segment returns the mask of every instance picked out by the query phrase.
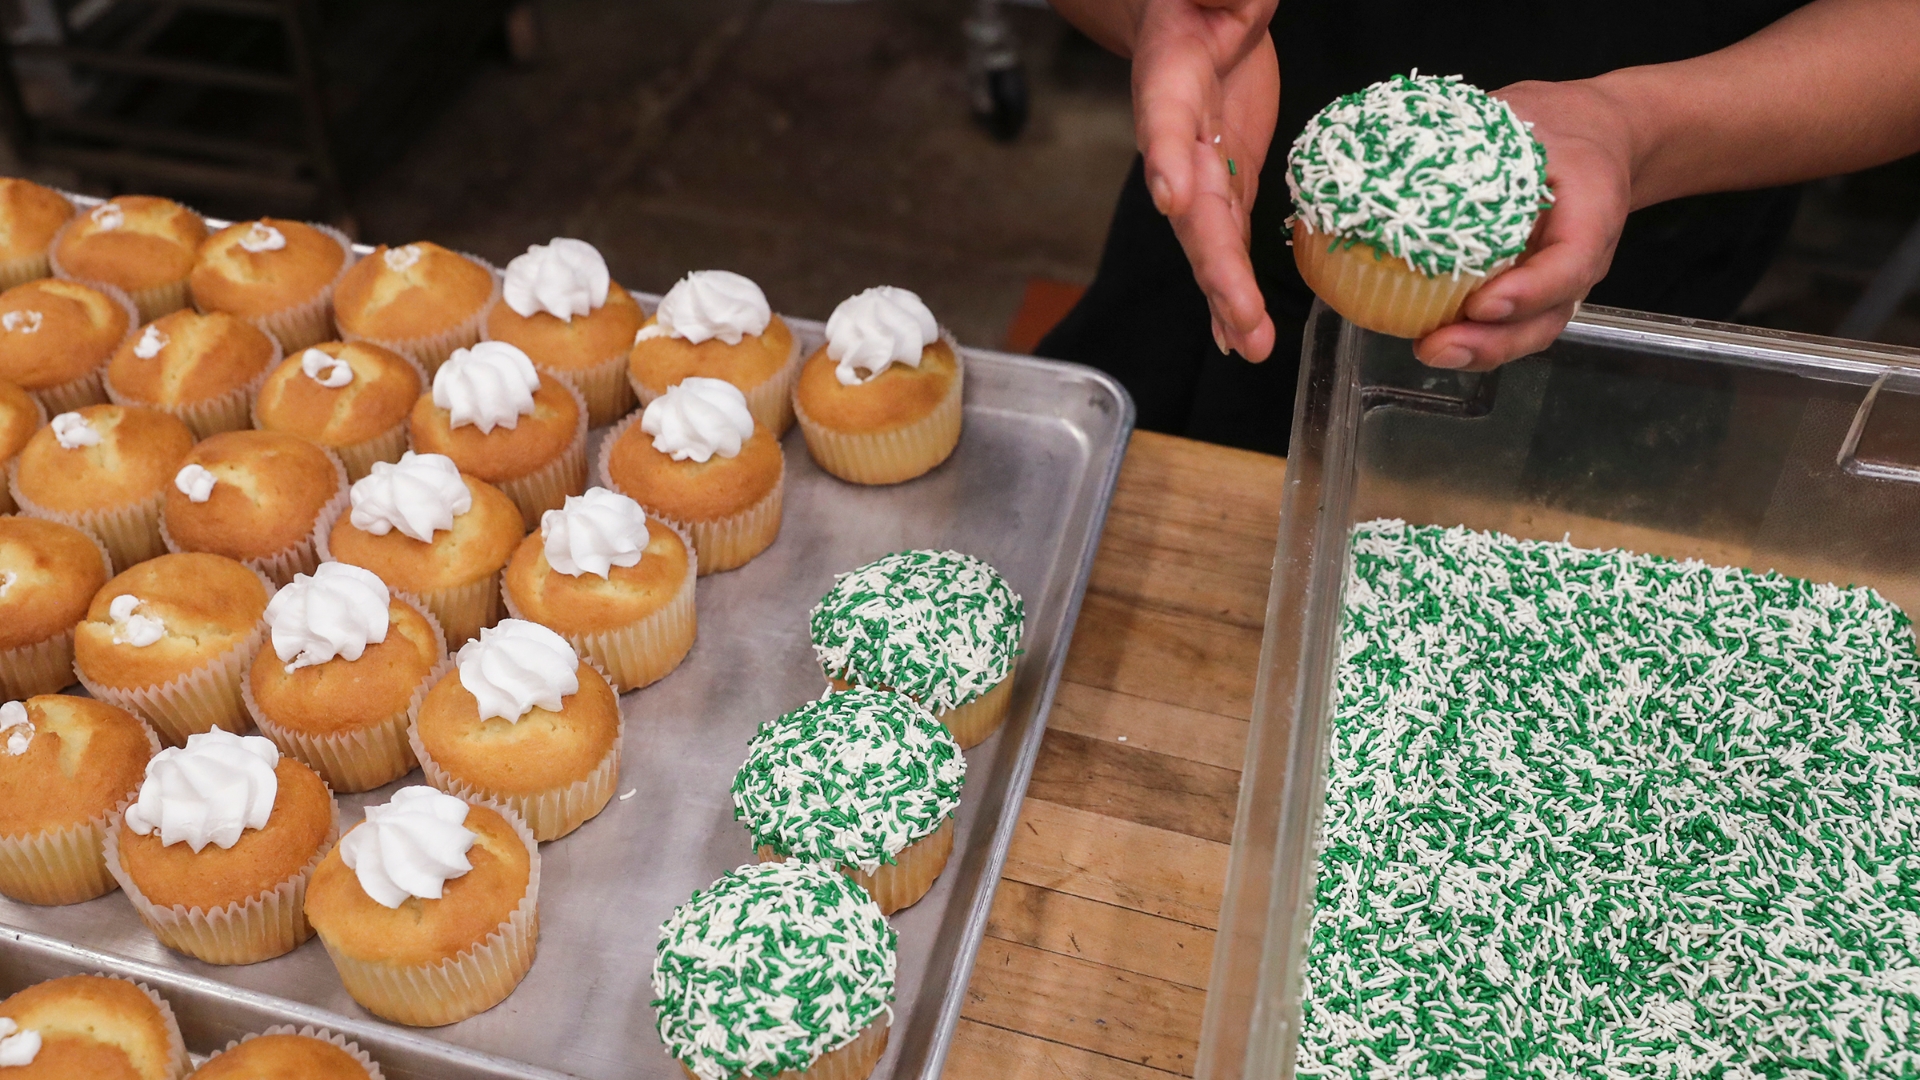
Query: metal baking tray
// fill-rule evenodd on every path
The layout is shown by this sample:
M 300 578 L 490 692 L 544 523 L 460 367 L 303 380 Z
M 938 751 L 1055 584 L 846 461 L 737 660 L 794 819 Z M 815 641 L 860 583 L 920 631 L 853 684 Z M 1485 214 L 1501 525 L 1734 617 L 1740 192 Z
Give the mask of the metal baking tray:
M 893 917 L 900 943 L 893 1035 L 876 1077 L 933 1079 L 941 1070 L 1044 728 L 1134 417 L 1133 403 L 1115 381 L 1089 368 L 966 348 L 965 429 L 954 457 L 925 477 L 892 487 L 861 487 L 837 481 L 813 465 L 796 427 L 785 440 L 788 484 L 781 537 L 742 569 L 702 578 L 697 587 L 699 638 L 683 666 L 652 687 L 624 695 L 625 750 L 618 799 L 574 834 L 543 846 L 539 957 L 518 991 L 490 1012 L 444 1028 L 411 1030 L 377 1020 L 350 1000 L 317 939 L 281 958 L 241 968 L 207 965 L 162 948 L 119 893 L 68 907 L 35 907 L 0 898 L 0 996 L 54 975 L 95 970 L 139 978 L 166 996 L 180 1015 L 189 1048 L 203 1054 L 276 1022 L 323 1026 L 358 1040 L 393 1079 L 578 1077 L 584 1080 L 677 1080 L 684 1075 L 655 1035 L 649 978 L 659 923 L 694 891 L 753 856 L 747 835 L 733 817 L 729 783 L 758 724 L 819 695 L 825 686 L 807 640 L 807 613 L 839 573 L 897 549 L 928 547 L 960 549 L 993 563 L 1027 602 L 1027 622 L 1009 718 L 998 733 L 970 751 L 953 859 L 926 899 Z M 417 772 L 387 788 L 339 799 L 347 823 L 402 784 L 422 782 Z M 809 348 L 821 339 L 819 323 L 789 320 Z

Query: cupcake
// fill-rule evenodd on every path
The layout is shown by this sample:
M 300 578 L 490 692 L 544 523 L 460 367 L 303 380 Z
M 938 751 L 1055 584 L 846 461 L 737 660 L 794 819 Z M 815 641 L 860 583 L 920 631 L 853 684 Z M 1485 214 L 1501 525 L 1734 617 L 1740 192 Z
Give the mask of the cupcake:
M 696 1080 L 733 1080 L 747 1076 L 843 1080 L 866 1080 L 886 1049 L 895 987 L 897 935 L 869 894 L 830 867 L 795 861 L 740 866 L 676 909 L 661 928 L 651 979 L 657 1030 L 670 1055 Z
M 45 278 L 10 288 L 0 296 L 0 376 L 31 393 L 51 414 L 107 401 L 102 379 L 107 361 L 139 325 L 137 314 L 125 295 L 109 286 Z
M 638 304 L 611 276 L 600 253 L 584 241 L 556 237 L 547 245 L 533 245 L 506 266 L 501 297 L 488 314 L 485 337 L 513 345 L 526 354 L 537 367 L 571 385 L 585 399 L 590 427 L 610 424 L 633 408 L 633 396 L 626 375 L 627 352 L 646 317 Z
M 598 486 L 544 516 L 539 530 L 522 541 L 503 574 L 502 589 L 507 612 L 514 618 L 534 621 L 557 632 L 579 653 L 606 671 L 618 691 L 637 689 L 659 680 L 678 666 L 692 647 L 696 633 L 695 581 L 698 563 L 688 538 L 677 527 L 648 515 L 632 499 Z
M 0 380 L 0 468 L 10 464 L 18 455 L 34 432 L 47 424 L 48 415 L 42 405 L 18 385 L 4 380 Z M 17 510 L 9 492 L 0 491 L 0 514 L 12 514 Z
M 163 537 L 170 552 L 202 551 L 227 556 L 260 571 L 277 585 L 285 585 L 297 574 L 312 572 L 318 564 L 317 541 L 346 507 L 349 489 L 345 470 L 330 452 L 304 439 L 284 433 L 248 430 L 220 433 L 192 447 L 166 494 L 162 522 Z
M 111 562 L 98 539 L 72 526 L 35 518 L 0 516 L 0 700 L 25 698 L 58 690 L 73 683 L 74 629 L 87 613 L 92 597 L 112 575 Z
M 194 441 L 191 431 L 178 419 L 152 408 L 108 404 L 88 406 L 55 416 L 47 427 L 35 432 L 9 469 L 10 494 L 22 513 L 80 527 L 102 540 L 117 567 L 128 567 L 165 552 L 160 522 L 166 495 Z
M 102 851 L 107 827 L 138 791 L 148 761 L 161 750 L 157 736 L 139 719 L 117 707 L 92 699 L 49 694 L 0 703 L 0 894 L 33 904 L 73 904 L 102 895 L 115 888 Z
M 554 631 L 531 622 L 508 618 L 460 648 L 456 670 L 442 676 L 419 707 L 408 735 L 426 778 L 433 786 L 463 799 L 491 802 L 512 810 L 542 843 L 565 836 L 599 813 L 612 797 L 619 773 L 623 728 L 617 693 L 599 672 Z
M 966 760 L 954 738 L 930 712 L 904 695 L 858 687 L 828 695 L 762 726 L 750 742 L 747 756 L 731 784 L 736 818 L 746 826 L 762 862 L 793 858 L 841 869 L 862 886 L 888 915 L 918 902 L 932 886 L 951 855 Z
M 170 200 L 151 196 L 120 196 L 73 217 L 61 230 L 50 249 L 50 266 L 56 277 L 108 284 L 126 293 L 137 309 L 139 323 L 147 322 L 188 305 L 188 281 L 199 246 L 206 236 L 205 223 L 197 213 Z
M 811 456 L 824 470 L 841 479 L 860 484 L 891 484 L 919 477 L 943 462 L 955 449 L 962 428 L 964 364 L 951 338 L 940 331 L 930 311 L 914 292 L 881 285 L 842 302 L 827 320 L 827 342 L 803 364 L 794 391 L 794 408 Z
M 289 356 L 265 378 L 254 404 L 254 427 L 301 436 L 333 451 L 345 465 L 351 482 L 367 476 L 375 462 L 397 462 L 407 447 L 407 416 L 427 382 L 418 364 L 380 346 L 364 342 L 324 342 Z
M 118 404 L 141 405 L 166 411 L 185 422 L 198 439 L 251 426 L 251 409 L 261 381 L 281 359 L 278 342 L 256 327 L 228 313 L 201 314 L 189 309 L 172 312 L 147 325 L 117 349 L 104 372 L 104 386 L 109 399 Z
M 189 1080 L 384 1080 L 378 1064 L 355 1043 L 329 1031 L 308 1026 L 275 1025 L 258 1034 L 250 1034 L 210 1057 L 199 1069 L 190 1074 Z
M 50 276 L 48 252 L 54 237 L 76 211 L 72 203 L 58 192 L 23 179 L 0 177 L 0 289 L 6 289 L 25 282 Z
M 489 310 L 501 288 L 494 270 L 478 258 L 453 252 L 426 241 L 395 247 L 380 246 L 349 269 L 334 289 L 334 320 L 344 340 L 368 340 L 415 360 L 430 374 L 455 350 L 478 342 Z
M 773 313 L 759 286 L 743 276 L 726 271 L 696 271 L 674 285 L 662 299 L 653 316 L 634 337 L 628 360 L 628 379 L 643 406 L 685 378 L 696 376 L 728 381 L 743 391 L 756 423 L 779 439 L 793 423 L 791 392 L 800 357 L 800 344 L 783 319 Z
M 1465 299 L 1516 261 L 1526 247 L 1538 216 L 1553 200 L 1547 184 L 1545 152 L 1509 105 L 1460 80 L 1458 76 L 1394 76 L 1328 105 L 1305 126 L 1288 153 L 1287 181 L 1294 203 L 1292 247 L 1303 280 L 1340 315 L 1359 326 L 1395 337 L 1417 338 L 1458 320 Z
M 519 508 L 495 487 L 460 473 L 452 461 L 442 455 L 406 453 L 398 464 L 376 463 L 371 474 L 350 488 L 351 511 L 328 532 L 322 557 L 370 569 L 391 587 L 418 598 L 440 623 L 449 648 L 457 648 L 499 618 L 499 574 L 525 533 Z
M 233 560 L 209 553 L 166 554 L 120 573 L 94 594 L 85 619 L 75 628 L 74 669 L 91 695 L 136 713 L 153 725 L 170 745 L 182 745 L 192 735 L 220 727 L 230 732 L 248 730 L 249 722 L 241 699 L 240 682 L 264 638 L 262 617 L 273 588 L 261 574 Z
M 386 804 L 367 808 L 364 822 L 352 829 L 320 866 L 307 897 L 307 913 L 351 997 L 383 1019 L 415 1026 L 443 1026 L 488 1010 L 512 993 L 533 963 L 537 944 L 540 859 L 533 835 L 511 810 L 469 802 L 424 786 L 400 788 Z
M 34 984 L 0 1002 L 0 1064 L 9 1080 L 178 1080 L 192 1067 L 171 1007 L 153 991 L 129 980 L 97 975 L 74 975 Z
M 920 550 L 889 555 L 836 578 L 835 584 L 810 613 L 811 644 L 832 686 L 862 685 L 904 693 L 933 711 L 965 749 L 984 741 L 1005 719 L 1024 621 L 1024 603 L 986 562 L 957 552 Z
M 767 548 L 777 538 L 781 522 L 785 458 L 777 438 L 754 420 L 739 389 L 721 380 L 693 376 L 678 383 L 611 432 L 603 443 L 599 471 L 610 487 L 634 499 L 654 514 L 687 527 L 698 555 L 698 569 L 702 575 L 740 567 Z
M 578 495 L 586 485 L 587 410 L 579 392 L 554 376 L 537 371 L 524 352 L 505 342 L 487 341 L 454 352 L 433 376 L 432 391 L 416 400 L 409 419 L 410 446 L 415 452 L 446 455 L 465 473 L 499 488 L 520 507 L 526 527 L 531 528 L 545 511 L 559 507 L 568 495 Z
M 344 563 L 326 563 L 276 593 L 265 612 L 272 647 L 257 654 L 243 687 L 243 700 L 255 725 L 282 750 L 315 770 L 335 792 L 361 792 L 405 776 L 417 763 L 407 739 L 408 719 L 446 663 L 446 647 L 438 624 L 418 605 L 393 593 L 373 572 Z
M 191 736 L 186 745 L 161 751 L 149 763 L 136 800 L 109 827 L 105 843 L 108 866 L 140 916 L 163 945 L 208 963 L 227 965 L 254 963 L 288 953 L 313 934 L 304 915 L 304 899 L 314 872 L 338 835 L 337 806 L 323 781 L 307 767 L 280 754 L 269 740 L 216 729 Z
M 273 336 L 287 354 L 332 337 L 332 301 L 335 285 L 354 260 L 349 239 L 334 228 L 286 220 L 263 218 L 229 225 L 210 236 L 199 246 L 189 280 L 194 305 L 203 312 L 229 312 Z

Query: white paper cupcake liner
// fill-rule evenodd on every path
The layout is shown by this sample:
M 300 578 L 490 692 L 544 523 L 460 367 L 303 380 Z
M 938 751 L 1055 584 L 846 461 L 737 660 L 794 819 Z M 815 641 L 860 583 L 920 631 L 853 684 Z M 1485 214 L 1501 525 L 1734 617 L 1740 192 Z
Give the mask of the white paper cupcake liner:
M 408 421 L 404 418 L 382 434 L 361 442 L 333 448 L 346 468 L 350 484 L 370 475 L 373 464 L 380 462 L 397 463 L 407 450 L 408 440 Z
M 957 446 L 962 428 L 965 366 L 956 349 L 956 375 L 947 394 L 929 415 L 895 430 L 870 434 L 848 434 L 823 427 L 807 416 L 795 393 L 793 406 L 811 456 L 822 469 L 845 481 L 868 485 L 893 484 L 920 477 L 946 460 Z
M 312 298 L 267 314 L 249 317 L 248 321 L 274 338 L 288 355 L 333 337 L 332 295 L 338 283 L 357 260 L 350 238 L 334 227 L 316 222 L 307 222 L 309 226 L 323 233 L 340 245 L 345 257 L 336 275 Z
M 937 711 L 936 716 L 948 729 L 963 750 L 977 745 L 994 733 L 1005 719 L 1011 702 L 1013 675 L 1012 670 L 1004 679 L 975 700 L 952 709 Z
M 60 511 L 45 507 L 23 495 L 18 484 L 19 458 L 7 463 L 8 488 L 21 514 L 68 525 L 86 532 L 104 545 L 114 566 L 125 569 L 165 552 L 165 546 L 160 535 L 160 521 L 165 499 L 165 489 L 157 491 L 146 499 L 126 506 L 77 512 Z
M 292 1025 L 283 1024 L 271 1026 L 258 1033 L 252 1033 L 230 1042 L 221 1050 L 209 1056 L 208 1063 L 222 1055 L 258 1038 L 273 1036 L 292 1035 L 324 1041 L 338 1047 L 354 1059 L 366 1072 L 369 1080 L 384 1080 L 380 1067 L 357 1043 L 327 1029 L 306 1025 L 296 1028 Z
M 890 915 L 915 903 L 926 895 L 949 860 L 955 843 L 953 815 L 949 815 L 934 831 L 910 843 L 895 855 L 895 863 L 882 863 L 872 874 L 851 865 L 840 866 L 841 871 L 857 883 L 875 900 L 884 915 Z M 761 862 L 784 862 L 788 859 L 769 844 L 756 847 L 757 860 Z
M 38 254 L 8 260 L 0 261 L 0 291 L 31 281 L 52 276 L 49 253 L 43 252 Z
M 204 400 L 175 405 L 166 405 L 129 396 L 114 386 L 109 367 L 101 368 L 102 385 L 109 401 L 118 405 L 148 407 L 171 415 L 183 421 L 198 441 L 223 432 L 249 429 L 252 425 L 252 410 L 262 384 L 284 359 L 280 343 L 269 335 L 271 351 L 266 366 L 245 384 Z
M 742 391 L 756 427 L 771 430 L 778 439 L 793 425 L 792 390 L 804 358 L 801 338 L 790 330 L 791 342 L 788 360 L 774 374 L 754 387 Z M 641 408 L 665 392 L 666 387 L 654 391 L 629 373 L 628 383 Z
M 872 1020 L 847 1043 L 823 1053 L 804 1069 L 784 1070 L 771 1080 L 868 1080 L 887 1048 L 892 1013 L 888 1009 Z M 680 1062 L 688 1080 L 698 1080 L 697 1074 L 684 1062 Z
M 136 783 L 112 808 L 80 824 L 13 837 L 0 837 L 0 893 L 19 901 L 41 905 L 67 905 L 96 898 L 119 887 L 108 869 L 103 849 L 107 829 L 137 797 L 140 785 Z M 150 757 L 159 753 L 162 744 L 153 729 L 144 723 L 140 724 L 149 741 Z
M 93 287 L 113 288 L 131 300 L 137 314 L 134 320 L 134 329 L 161 316 L 189 306 L 189 280 L 187 275 L 176 281 L 138 290 L 125 290 L 113 285 L 68 272 L 60 263 L 57 251 L 66 233 L 78 222 L 85 220 L 84 215 L 76 212 L 57 232 L 50 243 L 48 251 L 49 268 L 53 277 L 78 281 Z M 202 219 L 204 226 L 204 215 L 188 206 L 189 211 Z
M 582 369 L 539 368 L 568 384 L 581 394 L 586 403 L 589 427 L 600 427 L 613 423 L 633 409 L 635 400 L 627 375 L 627 354 L 624 350 L 598 363 Z
M 104 371 L 113 354 L 123 345 L 140 332 L 141 322 L 137 308 L 124 291 L 105 283 L 89 281 L 81 283 L 99 291 L 121 306 L 127 318 L 128 328 L 122 339 L 104 353 L 91 370 L 65 383 L 28 391 L 50 416 L 96 404 L 108 403 L 108 399 L 104 385 Z
M 680 587 L 669 601 L 659 609 L 629 625 L 610 630 L 581 634 L 554 627 L 581 656 L 587 658 L 604 671 L 617 691 L 623 692 L 650 685 L 673 671 L 685 659 L 697 636 L 697 609 L 695 601 L 695 585 L 699 570 L 697 552 L 685 527 L 663 519 L 651 518 L 647 526 L 666 525 L 680 538 L 688 553 L 687 571 Z M 504 570 L 500 589 L 509 618 L 526 619 L 506 587 Z
M 443 1026 L 476 1015 L 497 1005 L 513 992 L 534 962 L 537 947 L 540 858 L 537 842 L 528 827 L 510 808 L 479 801 L 500 813 L 511 825 L 530 853 L 528 890 L 513 913 L 481 942 L 449 959 L 426 965 L 400 965 L 359 960 L 342 954 L 321 937 L 349 995 L 375 1015 L 397 1023 L 421 1027 Z
M 522 514 L 525 527 L 530 530 L 537 528 L 544 513 L 548 510 L 561 508 L 568 496 L 582 494 L 586 489 L 587 471 L 586 449 L 589 417 L 587 404 L 580 391 L 562 380 L 556 380 L 575 401 L 578 420 L 574 437 L 557 457 L 527 475 L 507 481 L 496 482 L 495 486 L 515 502 Z
M 327 835 L 306 864 L 288 879 L 249 898 L 212 909 L 174 905 L 164 908 L 150 902 L 120 862 L 119 847 L 124 819 L 111 821 L 104 839 L 104 854 L 108 868 L 145 924 L 166 947 L 211 964 L 236 965 L 255 963 L 289 953 L 313 935 L 304 911 L 305 894 L 313 872 L 339 837 L 339 809 L 329 794 L 332 822 Z
M 416 338 L 386 339 L 357 334 L 339 326 L 341 341 L 367 341 L 413 359 L 431 376 L 454 350 L 471 346 L 481 339 L 487 315 L 501 295 L 503 278 L 501 272 L 479 256 L 463 252 L 459 254 L 485 268 L 492 278 L 492 288 L 488 297 L 473 314 L 448 330 L 435 334 Z
M 263 574 L 277 587 L 289 584 L 297 574 L 311 574 L 320 563 L 319 550 L 320 538 L 330 531 L 337 519 L 348 508 L 350 497 L 348 473 L 340 459 L 332 450 L 322 447 L 335 470 L 337 478 L 336 492 L 319 510 L 313 527 L 306 536 L 282 549 L 264 556 L 250 557 L 239 561 Z M 168 529 L 163 512 L 160 524 L 162 542 L 169 553 L 181 553 L 191 550 L 179 544 Z
M 445 636 L 447 648 L 455 652 L 468 640 L 478 636 L 481 630 L 492 626 L 500 618 L 500 573 L 495 572 L 466 583 L 434 590 L 406 592 L 408 599 L 416 601 L 436 619 Z M 321 562 L 336 561 L 330 550 L 329 533 L 320 533 L 316 539 Z
M 785 466 L 782 448 L 780 473 L 771 491 L 746 509 L 724 518 L 704 522 L 673 519 L 688 533 L 699 556 L 699 574 L 704 575 L 738 568 L 762 552 L 777 538 L 782 518 Z M 669 517 L 638 494 L 614 482 L 610 472 L 611 457 L 622 435 L 639 420 L 642 414 L 636 411 L 607 432 L 601 443 L 594 470 L 594 482 L 632 498 L 646 509 L 650 517 Z
M 1429 277 L 1391 256 L 1376 257 L 1376 249 L 1363 243 L 1342 248 L 1327 236 L 1309 231 L 1303 223 L 1295 223 L 1293 237 L 1294 258 L 1305 282 L 1346 320 L 1379 333 L 1406 338 L 1418 338 L 1458 320 L 1465 299 L 1514 262 L 1506 259 L 1485 274 L 1466 274 Z

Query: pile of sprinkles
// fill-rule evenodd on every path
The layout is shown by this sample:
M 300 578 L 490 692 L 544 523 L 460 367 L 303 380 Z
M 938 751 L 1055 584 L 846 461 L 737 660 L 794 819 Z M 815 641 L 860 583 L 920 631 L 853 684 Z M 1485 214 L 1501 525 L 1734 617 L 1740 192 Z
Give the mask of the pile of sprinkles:
M 1539 212 L 1553 201 L 1546 180 L 1546 153 L 1508 104 L 1454 77 L 1421 76 L 1395 76 L 1332 102 L 1309 121 L 1289 151 L 1287 178 L 1297 220 L 1341 247 L 1364 242 L 1430 277 L 1490 274 L 1524 251 Z
M 762 726 L 750 743 L 748 757 L 737 773 L 732 787 L 736 818 L 746 825 L 756 846 L 769 846 L 783 856 L 856 867 L 871 875 L 912 843 L 934 833 L 958 808 L 967 763 L 957 743 L 933 713 L 901 694 L 857 687 L 823 697 Z
M 917 550 L 891 554 L 841 576 L 811 613 L 810 626 L 814 650 L 828 677 L 904 692 L 935 711 L 951 709 L 973 701 L 1008 677 L 1018 654 L 1024 618 L 1023 601 L 988 563 L 960 552 Z
M 1463 1080 L 1594 1077 L 1732 1080 L 1920 1075 L 1920 730 L 1920 663 L 1908 618 L 1872 590 L 1487 533 L 1373 521 L 1354 532 L 1316 905 L 1310 928 L 1298 1075 L 1327 1078 L 1459 1077 Z
M 662 927 L 652 978 L 657 1031 L 669 1052 L 701 1080 L 768 1077 L 809 1067 L 819 1056 L 852 1042 L 877 1017 L 891 1022 L 890 1003 L 894 994 L 896 935 L 864 889 L 836 870 L 803 861 L 741 865 L 679 907 Z

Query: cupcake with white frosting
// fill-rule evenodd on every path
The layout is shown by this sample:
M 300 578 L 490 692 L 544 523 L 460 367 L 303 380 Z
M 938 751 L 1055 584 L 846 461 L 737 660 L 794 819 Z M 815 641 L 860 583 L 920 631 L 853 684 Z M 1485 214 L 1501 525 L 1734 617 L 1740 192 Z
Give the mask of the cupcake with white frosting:
M 587 408 L 579 392 L 552 374 L 540 372 L 523 351 L 506 342 L 486 341 L 454 352 L 433 376 L 431 391 L 418 398 L 409 419 L 410 445 L 415 452 L 446 455 L 465 473 L 496 486 L 520 507 L 527 527 L 531 528 L 545 511 L 559 507 L 568 495 L 578 495 L 586 485 Z
M 446 1025 L 490 1009 L 511 994 L 534 962 L 538 931 L 539 853 L 531 832 L 510 809 L 463 800 L 426 786 L 400 788 L 386 804 L 367 808 L 364 821 L 346 834 L 318 868 L 306 897 L 307 913 L 351 997 L 386 1020 L 417 1026 Z
M 619 773 L 623 726 L 617 695 L 605 676 L 554 631 L 532 622 L 508 618 L 461 648 L 456 668 L 439 679 L 415 713 L 409 736 L 428 782 L 463 799 L 488 800 L 513 810 L 542 842 L 565 836 L 599 813 L 612 797 Z
M 191 736 L 185 746 L 163 750 L 150 761 L 137 798 L 109 828 L 105 843 L 108 867 L 143 920 L 165 946 L 213 964 L 248 964 L 282 955 L 312 936 L 303 909 L 309 880 L 338 835 L 337 808 L 324 782 L 306 766 L 281 755 L 268 739 L 216 730 Z
M 756 421 L 738 387 L 722 380 L 693 376 L 680 381 L 610 433 L 602 445 L 599 473 L 609 487 L 634 499 L 653 514 L 684 526 L 691 535 L 701 574 L 730 570 L 745 564 L 774 542 L 780 529 L 784 481 L 784 454 L 775 435 Z
M 540 528 L 521 542 L 502 577 L 503 599 L 511 617 L 536 622 L 561 634 L 577 652 L 603 669 L 619 692 L 650 685 L 675 669 L 690 651 L 696 636 L 695 584 L 698 562 L 691 541 L 681 528 L 649 514 L 630 497 L 597 486 L 543 516 Z
M 813 459 L 825 470 L 841 479 L 862 484 L 892 484 L 920 476 L 942 463 L 956 448 L 962 427 L 964 364 L 953 339 L 943 332 L 920 297 L 905 289 L 882 285 L 865 291 L 838 304 L 826 324 L 827 342 L 804 363 L 794 389 L 794 409 Z
M 634 338 L 628 360 L 628 377 L 642 406 L 650 403 L 671 387 L 690 377 L 719 379 L 736 385 L 745 396 L 756 423 L 779 439 L 793 423 L 791 392 L 800 357 L 800 343 L 781 316 L 773 313 L 761 288 L 747 277 L 727 271 L 711 270 L 691 272 L 668 291 L 651 318 Z
M 581 240 L 555 237 L 547 245 L 533 245 L 506 266 L 501 297 L 488 314 L 485 338 L 507 343 L 523 351 L 536 366 L 578 390 L 586 403 L 590 427 L 608 425 L 633 408 L 632 392 L 626 378 L 627 353 L 646 316 L 634 298 L 612 278 L 603 257 L 593 246 Z
M 272 646 L 259 652 L 242 687 L 245 704 L 256 726 L 283 751 L 313 768 L 336 792 L 360 792 L 380 786 L 409 773 L 417 762 L 407 740 L 408 719 L 448 661 L 444 637 L 438 624 L 420 603 L 394 593 L 370 570 L 344 563 L 326 563 L 277 592 L 264 612 Z

